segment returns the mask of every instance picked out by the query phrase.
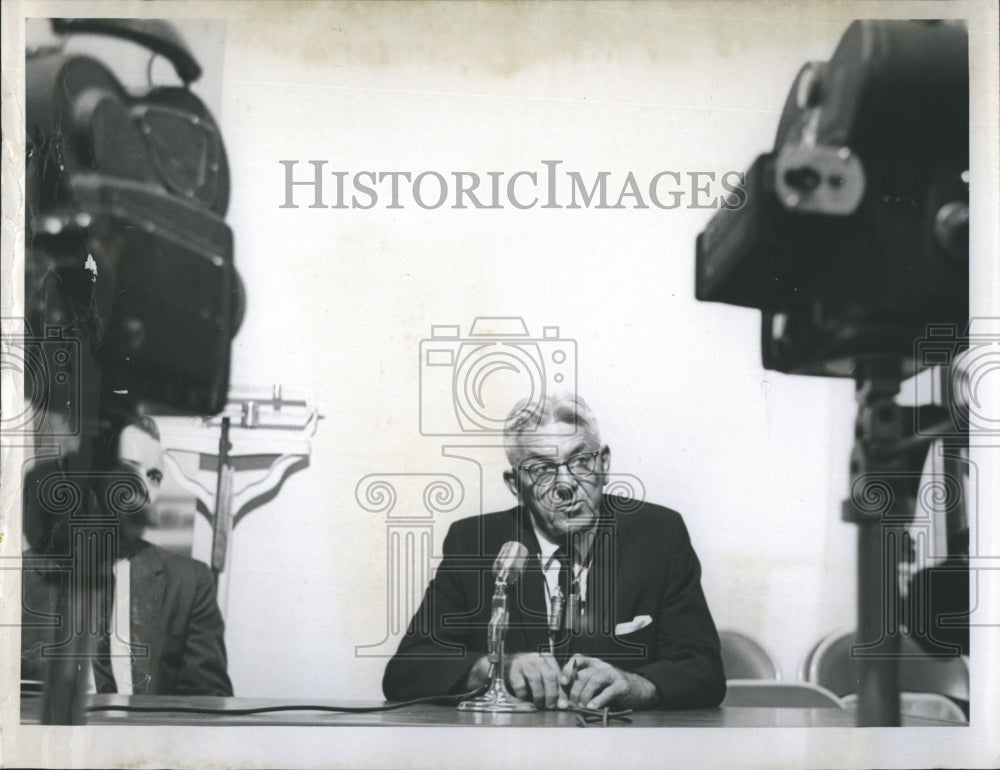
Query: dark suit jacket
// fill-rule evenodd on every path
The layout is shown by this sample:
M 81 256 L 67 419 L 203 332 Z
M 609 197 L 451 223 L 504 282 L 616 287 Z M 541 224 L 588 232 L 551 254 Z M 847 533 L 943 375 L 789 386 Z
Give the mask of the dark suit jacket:
M 558 638 L 556 656 L 563 659 L 576 652 L 606 660 L 621 669 L 641 673 L 655 683 L 661 695 L 660 708 L 712 707 L 720 704 L 726 689 L 718 635 L 700 585 L 700 566 L 680 515 L 664 507 L 605 495 L 589 572 L 583 632 Z M 462 692 L 469 669 L 486 651 L 494 581 L 492 573 L 493 560 L 505 541 L 518 540 L 526 545 L 531 556 L 522 577 L 508 592 L 509 626 L 504 643 L 507 653 L 548 650 L 547 615 L 543 572 L 537 556 L 540 550 L 526 511 L 520 508 L 461 520 L 452 525 L 444 541 L 442 562 L 383 677 L 383 690 L 389 700 Z M 653 622 L 632 634 L 616 636 L 615 627 L 643 615 L 649 615 Z
M 227 671 L 223 620 L 216 601 L 215 585 L 209 568 L 199 561 L 173 554 L 142 541 L 130 560 L 131 643 L 136 647 L 133 659 L 133 689 L 136 694 L 192 694 L 232 696 L 232 687 Z M 43 648 L 69 639 L 68 613 L 60 610 L 60 585 L 67 584 L 67 572 L 54 563 L 27 554 L 23 574 L 22 679 L 44 679 Z

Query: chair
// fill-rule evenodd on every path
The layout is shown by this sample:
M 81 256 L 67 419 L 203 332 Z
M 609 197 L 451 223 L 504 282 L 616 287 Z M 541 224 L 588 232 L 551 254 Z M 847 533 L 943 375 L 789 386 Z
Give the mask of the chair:
M 729 630 L 719 631 L 722 657 L 727 680 L 777 680 L 781 678 L 779 669 L 773 658 L 763 646 L 752 638 L 740 632 Z
M 830 708 L 843 709 L 844 705 L 834 694 L 822 687 L 813 684 L 801 682 L 784 682 L 755 679 L 727 679 L 727 694 L 721 705 L 725 707 L 815 708 Z
M 927 718 L 950 722 L 967 723 L 968 719 L 964 712 L 956 703 L 945 696 L 934 693 L 910 692 L 901 692 L 900 697 L 900 710 L 901 716 L 910 716 Z M 845 696 L 841 700 L 846 709 L 853 712 L 857 710 L 857 694 L 852 693 Z
M 903 636 L 899 662 L 899 677 L 901 696 L 901 710 L 903 714 L 936 718 L 954 719 L 956 711 L 943 705 L 940 699 L 932 697 L 920 697 L 928 694 L 940 696 L 961 713 L 954 701 L 969 702 L 969 674 L 967 664 L 960 656 L 942 658 L 927 655 L 914 640 Z M 806 681 L 825 687 L 843 699 L 858 692 L 860 680 L 859 660 L 850 653 L 855 640 L 854 632 L 833 632 L 818 642 L 806 657 L 801 674 Z M 849 705 L 856 702 L 856 696 L 845 701 Z M 963 713 L 958 719 L 966 721 Z

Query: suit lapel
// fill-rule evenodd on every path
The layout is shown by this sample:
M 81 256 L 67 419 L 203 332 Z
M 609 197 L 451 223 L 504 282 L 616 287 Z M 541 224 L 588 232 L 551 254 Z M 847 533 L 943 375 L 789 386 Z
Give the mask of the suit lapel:
M 587 581 L 587 595 L 582 632 L 574 636 L 570 646 L 571 651 L 583 654 L 594 654 L 613 637 L 616 621 L 618 594 L 617 588 L 620 577 L 622 547 L 613 506 L 606 497 L 603 502 L 602 514 L 596 529 Z
M 592 547 L 592 554 L 587 576 L 587 590 L 585 608 L 581 632 L 573 636 L 570 646 L 570 653 L 591 654 L 602 640 L 610 636 L 614 629 L 614 616 L 615 588 L 617 581 L 616 537 L 613 528 L 602 521 L 598 526 Z
M 155 677 L 162 651 L 163 629 L 163 601 L 165 586 L 164 566 L 158 550 L 145 543 L 131 558 L 130 604 L 131 614 L 131 639 L 134 651 L 132 664 L 133 674 L 133 689 L 136 694 L 155 692 Z
M 516 532 L 515 538 L 525 545 L 530 554 L 522 577 L 508 598 L 508 607 L 510 622 L 509 635 L 516 635 L 511 641 L 510 650 L 536 651 L 547 646 L 548 640 L 546 621 L 547 615 L 545 584 L 539 557 L 540 547 L 528 514 L 523 508 L 519 507 L 515 510 Z

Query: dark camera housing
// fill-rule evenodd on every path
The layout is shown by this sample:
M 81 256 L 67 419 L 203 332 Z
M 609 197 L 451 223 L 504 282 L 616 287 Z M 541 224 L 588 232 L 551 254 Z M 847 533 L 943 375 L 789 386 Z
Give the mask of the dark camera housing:
M 871 364 L 895 369 L 900 376 L 908 376 L 920 367 L 913 350 L 929 324 L 964 325 L 968 317 L 969 76 L 967 31 L 958 23 L 915 21 L 856 21 L 846 31 L 829 63 L 808 63 L 799 74 L 784 107 L 773 152 L 760 155 L 745 176 L 746 204 L 740 209 L 719 211 L 697 239 L 696 298 L 762 309 L 762 355 L 765 368 L 791 373 L 851 377 Z
M 161 20 L 56 19 L 52 28 L 61 33 L 96 33 L 132 40 L 170 58 L 185 85 L 154 88 L 140 95 L 128 94 L 110 69 L 92 58 L 48 49 L 29 55 L 26 65 L 27 199 L 25 292 L 31 328 L 60 327 L 83 341 L 97 363 L 100 380 L 84 389 L 119 393 L 169 412 L 214 415 L 226 405 L 231 342 L 241 320 L 244 304 L 243 289 L 233 263 L 233 234 L 224 219 L 229 199 L 229 171 L 221 134 L 209 110 L 187 86 L 201 71 L 170 24 Z

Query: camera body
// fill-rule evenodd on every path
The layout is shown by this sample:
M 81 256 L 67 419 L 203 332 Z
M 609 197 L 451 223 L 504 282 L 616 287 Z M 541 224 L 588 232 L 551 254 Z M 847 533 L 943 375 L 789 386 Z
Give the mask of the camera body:
M 527 398 L 530 404 L 538 403 L 548 394 L 555 392 L 575 392 L 577 381 L 576 340 L 560 338 L 558 327 L 544 327 L 542 337 L 532 337 L 523 319 L 516 317 L 478 317 L 474 321 L 467 337 L 462 337 L 459 326 L 444 325 L 432 327 L 431 337 L 420 342 L 420 432 L 429 436 L 486 435 L 501 433 L 510 408 L 520 398 Z M 557 435 L 572 433 L 574 426 L 558 423 L 539 429 Z
M 58 33 L 98 33 L 131 40 L 169 58 L 185 85 L 159 86 L 140 94 L 127 93 L 113 71 L 96 59 L 51 48 L 30 52 L 26 61 L 26 238 L 25 295 L 28 323 L 35 330 L 56 325 L 83 341 L 101 382 L 86 385 L 96 391 L 126 393 L 133 402 L 143 401 L 170 411 L 192 414 L 216 413 L 224 406 L 228 387 L 231 340 L 240 322 L 243 306 L 242 288 L 233 263 L 233 234 L 224 219 L 229 197 L 228 165 L 221 135 L 208 109 L 187 86 L 201 71 L 172 27 L 160 20 L 88 19 L 53 19 L 52 26 Z
M 966 29 L 955 23 L 915 21 L 857 21 L 845 33 L 829 62 L 808 63 L 800 72 L 786 102 L 773 151 L 759 156 L 745 177 L 746 206 L 718 212 L 697 240 L 696 295 L 699 299 L 762 309 L 762 352 L 764 367 L 784 372 L 848 377 L 865 368 L 865 364 L 890 362 L 904 378 L 920 368 L 912 353 L 928 324 L 964 324 L 968 316 L 968 189 L 969 171 L 968 42 Z

